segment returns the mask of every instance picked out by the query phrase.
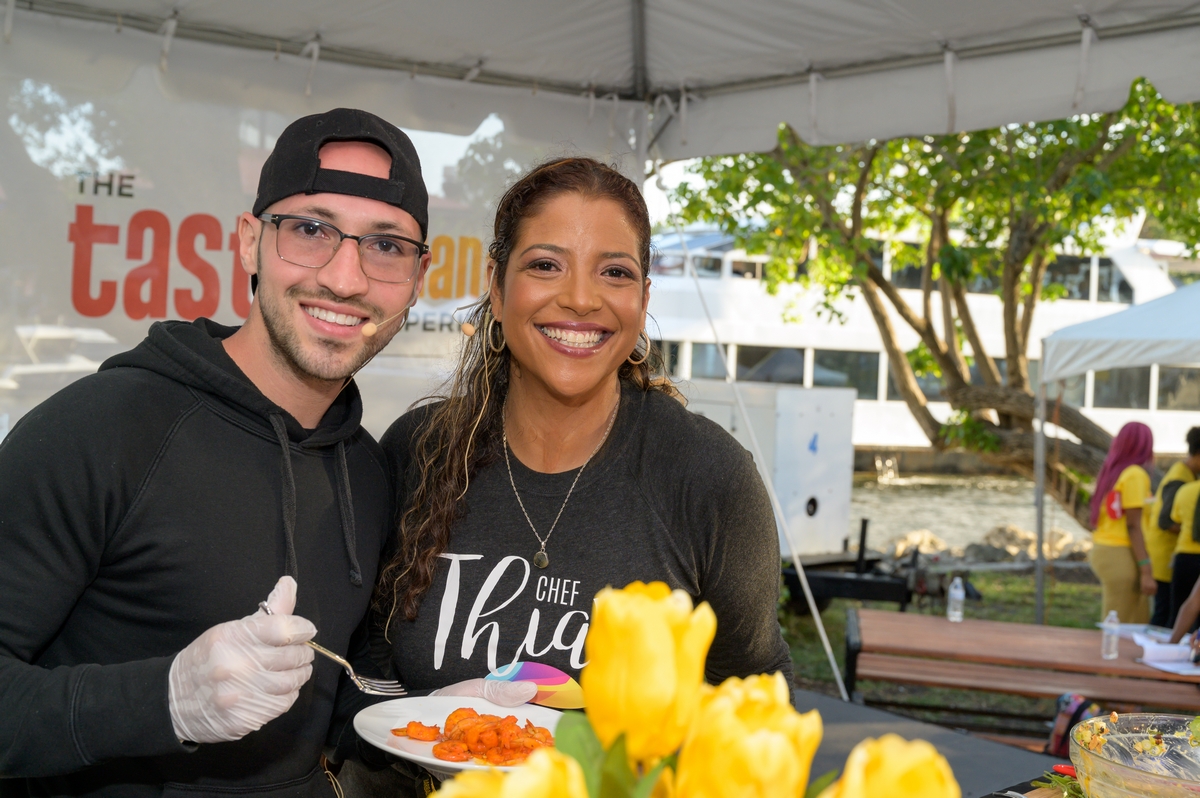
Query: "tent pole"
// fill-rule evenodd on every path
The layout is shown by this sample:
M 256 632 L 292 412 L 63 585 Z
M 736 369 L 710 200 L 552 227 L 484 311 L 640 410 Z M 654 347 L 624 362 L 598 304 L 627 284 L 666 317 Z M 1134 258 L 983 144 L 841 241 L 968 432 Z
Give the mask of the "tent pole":
M 633 83 L 632 87 L 634 96 L 638 100 L 646 101 L 648 91 L 646 17 L 646 0 L 632 0 L 631 6 L 632 16 Z
M 1045 345 L 1043 340 L 1042 345 L 1042 356 L 1037 389 L 1036 404 L 1037 428 L 1035 436 L 1034 453 L 1036 522 L 1036 547 L 1035 582 L 1036 602 L 1035 623 L 1045 624 L 1044 609 L 1044 580 L 1045 576 L 1044 521 L 1046 456 L 1046 393 L 1044 377 L 1046 368 L 1045 355 Z

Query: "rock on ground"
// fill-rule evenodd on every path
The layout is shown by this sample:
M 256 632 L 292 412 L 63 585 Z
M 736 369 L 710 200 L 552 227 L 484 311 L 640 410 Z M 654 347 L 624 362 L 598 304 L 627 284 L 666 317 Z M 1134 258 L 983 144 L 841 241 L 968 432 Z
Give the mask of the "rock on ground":
M 911 552 L 913 548 L 917 548 L 921 554 L 933 554 L 943 552 L 949 548 L 947 543 L 927 529 L 922 529 L 909 532 L 903 536 L 892 541 L 894 548 L 894 557 L 898 559 Z
M 973 544 L 975 553 L 978 559 L 984 561 L 999 561 L 1003 559 L 1015 559 L 1021 554 L 1030 559 L 1035 559 L 1037 553 L 1036 534 L 1011 524 L 996 526 L 984 536 L 981 544 Z M 1076 541 L 1070 532 L 1054 527 L 1047 532 L 1044 547 L 1045 556 L 1049 559 L 1084 559 L 1091 548 L 1091 540 Z M 989 548 L 994 551 L 985 552 L 984 548 Z

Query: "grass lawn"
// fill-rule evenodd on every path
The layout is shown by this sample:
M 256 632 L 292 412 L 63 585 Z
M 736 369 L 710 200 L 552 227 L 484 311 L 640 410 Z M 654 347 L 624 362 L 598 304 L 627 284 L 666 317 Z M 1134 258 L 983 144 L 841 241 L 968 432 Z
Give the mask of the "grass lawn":
M 981 731 L 1048 737 L 1049 729 L 1042 719 L 1052 718 L 1055 701 L 987 692 L 900 685 L 895 683 L 860 680 L 856 688 L 867 702 L 922 720 Z M 983 601 L 966 602 L 965 615 L 969 618 L 1033 623 L 1035 610 L 1034 575 L 977 574 L 970 579 L 983 595 Z M 812 618 L 781 609 L 780 622 L 793 657 L 798 687 L 837 696 L 837 689 Z M 1061 582 L 1046 575 L 1046 620 L 1049 625 L 1092 628 L 1099 617 L 1101 597 L 1100 585 Z M 897 610 L 896 604 L 835 599 L 821 616 L 840 669 L 844 673 L 846 608 L 851 607 Z M 908 612 L 943 614 L 945 605 L 938 601 L 909 607 Z

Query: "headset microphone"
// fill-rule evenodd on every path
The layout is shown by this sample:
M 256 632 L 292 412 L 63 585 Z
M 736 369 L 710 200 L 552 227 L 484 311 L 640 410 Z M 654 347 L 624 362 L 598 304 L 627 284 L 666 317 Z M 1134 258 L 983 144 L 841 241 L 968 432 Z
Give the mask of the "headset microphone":
M 361 333 L 366 338 L 370 338 L 374 337 L 382 326 L 389 323 L 398 317 L 406 314 L 416 303 L 418 297 L 414 294 L 413 298 L 407 306 L 403 310 L 384 320 L 378 323 L 372 322 L 366 322 L 362 327 Z
M 386 324 L 407 312 L 408 308 L 407 308 L 377 324 L 373 322 L 366 322 L 362 328 L 362 335 L 367 338 L 374 337 L 382 325 Z

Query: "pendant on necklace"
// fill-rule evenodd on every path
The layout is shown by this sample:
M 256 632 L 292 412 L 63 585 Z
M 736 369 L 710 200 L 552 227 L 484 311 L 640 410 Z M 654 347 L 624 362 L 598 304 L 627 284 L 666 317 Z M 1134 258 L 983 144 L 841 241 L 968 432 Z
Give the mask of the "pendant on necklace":
M 547 567 L 549 563 L 549 559 L 545 551 L 538 551 L 533 558 L 533 563 L 537 568 L 543 569 Z

